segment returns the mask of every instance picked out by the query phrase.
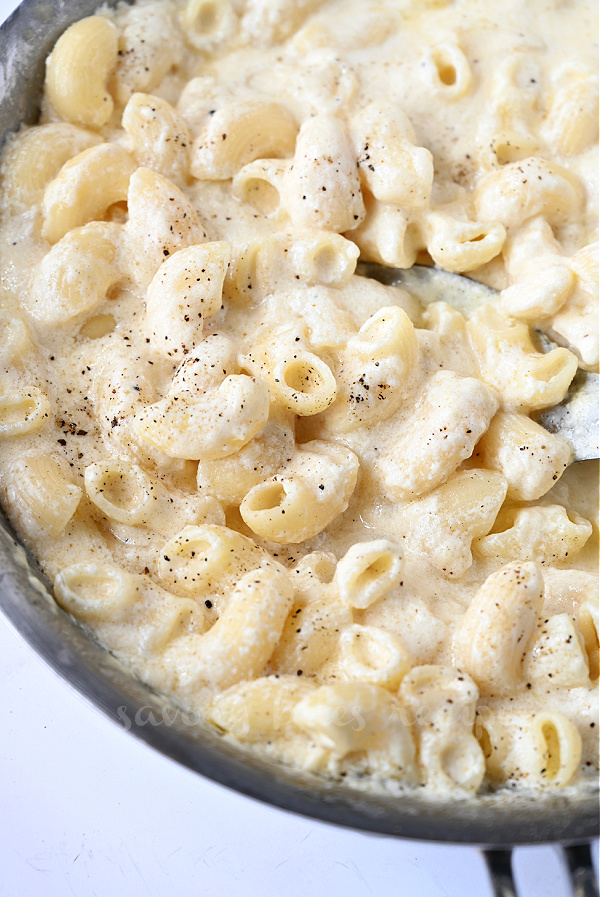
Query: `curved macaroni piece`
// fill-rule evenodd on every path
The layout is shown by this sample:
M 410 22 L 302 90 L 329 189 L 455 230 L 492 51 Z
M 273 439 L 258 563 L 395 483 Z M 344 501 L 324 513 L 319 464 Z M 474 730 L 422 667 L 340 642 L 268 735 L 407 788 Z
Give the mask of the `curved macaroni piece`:
M 519 508 L 505 508 L 500 512 L 490 533 L 477 541 L 474 547 L 479 555 L 488 558 L 508 559 L 517 557 L 537 562 L 543 565 L 554 564 L 574 555 L 582 549 L 592 532 L 591 524 L 576 513 L 569 512 L 561 505 L 553 505 Z
M 479 694 L 476 684 L 467 673 L 438 665 L 425 665 L 413 668 L 404 678 L 400 687 L 400 698 L 410 711 L 418 732 L 419 762 L 422 776 L 427 784 L 433 788 L 465 795 L 476 793 L 482 783 L 485 772 L 484 754 L 473 733 L 476 706 Z
M 389 499 L 398 500 L 419 496 L 446 481 L 465 459 L 471 456 L 477 443 L 487 429 L 498 407 L 498 402 L 491 390 L 475 378 L 461 377 L 449 371 L 439 371 L 430 378 L 423 396 L 419 400 L 412 415 L 405 420 L 392 446 L 376 466 Z
M 0 439 L 17 437 L 38 431 L 49 418 L 50 405 L 47 396 L 38 388 L 34 386 L 19 388 L 12 388 L 4 384 L 0 384 Z
M 224 242 L 209 242 L 178 250 L 163 262 L 149 285 L 146 296 L 146 308 L 145 331 L 154 350 L 171 357 L 193 351 L 202 338 L 204 325 L 221 307 L 223 283 L 230 257 L 230 245 Z
M 54 594 L 59 605 L 77 618 L 85 622 L 106 621 L 116 622 L 124 616 L 136 600 L 136 577 L 115 566 L 95 563 L 78 563 L 61 569 L 54 581 Z
M 236 347 L 234 342 L 228 337 L 220 333 L 214 332 L 209 334 L 196 346 L 193 353 L 187 355 L 178 367 L 169 390 L 169 396 L 181 396 L 185 400 L 193 401 L 200 396 L 207 390 L 218 387 L 222 383 L 223 378 L 235 373 L 239 370 L 236 357 Z
M 112 455 L 135 462 L 146 469 L 163 475 L 167 473 L 181 476 L 189 481 L 192 465 L 186 461 L 175 461 L 162 453 L 154 450 L 147 444 L 138 440 L 132 426 L 132 420 L 135 414 L 156 399 L 156 386 L 152 376 L 153 366 L 132 363 L 131 350 L 127 341 L 113 341 L 100 354 L 92 370 L 92 380 L 90 396 L 102 438 Z M 190 477 L 193 483 L 193 472 Z
M 39 125 L 21 132 L 10 139 L 3 157 L 1 169 L 2 181 L 2 197 L 3 205 L 10 209 L 29 207 L 41 203 L 45 189 L 49 182 L 54 179 L 66 162 L 83 151 L 102 142 L 100 137 L 74 125 L 64 122 Z
M 63 467 L 53 455 L 29 454 L 17 459 L 10 465 L 5 483 L 5 494 L 7 505 L 11 514 L 27 537 L 32 542 L 47 538 L 56 539 L 65 528 L 77 510 L 82 494 L 81 488 L 75 485 L 65 474 Z
M 533 562 L 509 564 L 487 578 L 470 605 L 455 634 L 453 644 L 453 652 L 456 665 L 470 674 L 482 690 L 488 693 L 501 695 L 513 693 L 523 679 L 522 666 L 543 602 L 543 581 L 540 570 Z
M 378 626 L 398 633 L 406 649 L 413 657 L 415 663 L 426 663 L 438 656 L 440 651 L 445 651 L 444 645 L 448 645 L 452 626 L 440 618 L 439 614 L 432 613 L 423 598 L 409 595 L 404 588 L 408 583 L 402 580 L 398 583 L 398 589 L 393 593 L 391 602 L 384 601 L 376 603 L 360 614 L 360 623 Z M 393 616 L 388 613 L 393 607 Z
M 428 304 L 422 315 L 422 322 L 428 332 L 421 331 L 419 336 L 423 367 L 431 372 L 440 369 L 450 371 L 465 377 L 479 377 L 479 366 L 469 340 L 465 318 L 463 314 L 444 301 L 435 301 Z
M 582 561 L 578 561 L 577 568 L 563 569 L 556 567 L 550 567 L 544 571 L 545 587 L 545 598 L 543 610 L 543 619 L 548 618 L 553 615 L 565 612 L 571 614 L 583 634 L 583 619 L 578 615 L 593 599 L 595 595 L 595 581 L 593 573 L 580 569 Z M 560 488 L 554 491 L 558 493 L 564 491 Z M 578 473 L 577 468 L 574 468 L 573 473 Z
M 597 680 L 599 675 L 600 657 L 599 658 L 600 640 L 599 636 L 600 631 L 598 602 L 592 597 L 583 601 L 577 609 L 577 627 L 583 638 L 587 655 L 590 679 Z
M 302 734 L 292 720 L 292 711 L 299 700 L 312 692 L 315 687 L 311 682 L 292 676 L 268 676 L 239 684 L 216 696 L 211 703 L 208 712 L 210 721 L 239 740 L 252 744 L 272 742 L 276 739 L 296 739 Z
M 307 335 L 307 321 L 302 319 L 295 306 L 296 292 L 281 292 L 274 293 L 262 304 L 263 316 L 254 331 L 246 334 L 242 345 L 249 350 L 238 355 L 239 362 L 243 369 L 266 380 L 274 399 L 274 407 L 281 413 L 293 398 L 294 391 L 300 401 L 304 392 L 309 402 L 311 391 L 317 395 L 322 388 L 335 393 L 335 381 L 330 369 L 319 356 L 309 350 Z M 282 307 L 286 307 L 285 317 L 280 314 Z M 280 379 L 287 373 L 287 380 Z M 309 379 L 302 382 L 303 375 Z M 274 318 L 278 323 L 270 324 Z M 274 368 L 279 369 L 275 376 Z
M 262 431 L 236 453 L 216 460 L 199 460 L 197 471 L 197 484 L 200 491 L 214 496 L 226 506 L 239 505 L 249 491 L 267 478 L 274 475 L 295 450 L 293 422 L 289 415 L 277 415 L 272 412 Z
M 480 362 L 482 378 L 501 392 L 505 405 L 511 409 L 538 410 L 560 403 L 565 396 L 577 369 L 577 357 L 566 348 L 556 348 L 545 354 L 537 352 L 532 342 L 527 325 L 509 321 L 489 304 L 479 309 L 472 315 L 467 324 L 470 340 Z
M 326 586 L 332 582 L 337 564 L 337 560 L 333 552 L 317 551 L 306 553 L 300 560 L 294 570 L 294 581 L 297 589 L 308 602 L 323 598 L 324 593 L 329 594 Z M 351 616 L 347 619 L 351 620 Z
M 458 340 L 463 343 L 466 342 L 466 319 L 462 312 L 445 302 L 446 301 L 435 301 L 428 303 L 422 315 L 422 320 L 428 330 L 432 331 L 440 335 L 442 338 Z
M 440 734 L 423 731 L 420 736 L 419 745 L 420 764 L 426 782 L 432 789 L 447 793 L 449 791 L 461 796 L 476 794 L 482 784 L 486 767 L 484 753 L 475 736 L 470 732 L 457 733 L 450 730 Z
M 464 53 L 457 44 L 448 42 L 435 45 L 430 48 L 424 59 L 431 85 L 441 98 L 453 101 L 463 98 L 470 90 L 472 82 L 472 75 L 469 63 Z
M 306 119 L 301 128 L 297 138 L 293 164 L 285 177 L 284 194 L 284 203 L 296 228 L 319 228 L 339 233 L 351 230 L 359 225 L 365 216 L 365 212 L 356 162 L 356 155 L 345 125 L 339 118 L 331 115 L 320 115 Z
M 145 526 L 164 536 L 168 536 L 180 530 L 183 525 L 200 523 L 224 525 L 225 516 L 217 500 L 210 496 L 189 496 L 167 488 L 157 479 L 150 477 L 137 465 L 127 461 L 110 459 L 93 463 L 86 467 L 84 476 L 87 495 L 96 507 L 110 520 L 126 526 Z
M 273 370 L 271 390 L 273 399 L 287 410 L 299 416 L 310 416 L 323 411 L 335 401 L 337 391 L 336 380 L 327 364 L 312 353 L 300 350 L 277 361 Z
M 93 222 L 72 230 L 56 243 L 44 257 L 25 303 L 27 310 L 36 320 L 51 325 L 61 325 L 93 311 L 105 300 L 109 289 L 124 279 L 124 264 L 121 245 L 122 231 L 119 225 L 103 222 Z
M 407 355 L 407 363 L 413 363 L 413 357 L 416 353 L 416 340 L 412 323 L 405 312 L 397 306 L 387 306 L 370 316 L 349 343 L 349 352 L 363 360 L 372 359 L 379 361 L 385 360 L 388 356 L 394 352 Z
M 401 209 L 416 210 L 425 208 L 429 202 L 433 179 L 433 159 L 429 150 L 414 145 L 415 134 L 408 118 L 398 106 L 370 105 L 352 119 L 351 131 L 358 158 L 359 171 L 363 184 L 377 200 L 388 203 Z
M 507 478 L 508 484 L 507 498 L 522 501 L 536 500 L 548 492 L 563 473 L 571 461 L 572 450 L 568 443 L 559 436 L 551 434 L 538 424 L 521 414 L 498 412 L 493 419 L 487 431 L 477 445 L 475 456 L 485 467 L 497 470 Z
M 396 689 L 411 667 L 413 660 L 404 647 L 400 637 L 379 627 L 353 624 L 343 630 L 340 636 L 340 664 L 342 672 L 348 679 L 370 683 L 392 690 Z
M 516 227 L 529 218 L 542 214 L 552 223 L 560 223 L 570 216 L 576 215 L 582 204 L 582 190 L 578 179 L 566 169 L 536 157 L 532 157 L 505 165 L 483 178 L 476 188 L 475 199 L 477 214 L 480 219 L 498 222 L 506 227 Z
M 379 754 L 390 774 L 410 782 L 416 779 L 415 756 L 415 747 L 410 729 L 403 719 L 402 706 L 384 689 L 376 685 L 358 682 L 348 682 L 322 686 L 299 701 L 292 711 L 292 718 L 295 724 L 308 732 L 319 744 L 332 752 L 335 757 L 341 760 L 349 754 L 358 751 L 366 751 L 367 761 L 376 764 Z
M 224 84 L 213 74 L 206 74 L 193 77 L 183 85 L 176 106 L 177 111 L 185 120 L 190 128 L 193 135 L 198 134 L 206 124 L 209 115 L 213 115 L 217 109 L 223 105 L 232 101 L 234 94 L 230 87 Z
M 301 346 L 317 353 L 324 353 L 331 367 L 335 367 L 335 361 L 329 350 L 340 350 L 357 328 L 347 306 L 352 306 L 352 300 L 345 287 L 344 291 L 318 285 L 310 290 L 311 302 L 307 304 L 305 291 L 301 289 L 279 290 L 269 297 L 263 306 L 267 320 L 282 319 L 281 311 L 285 308 L 284 320 L 288 321 L 286 329 L 271 327 L 262 328 L 262 334 L 268 336 L 267 346 L 276 344 L 280 337 L 297 348 Z M 250 357 L 250 352 L 244 356 L 244 365 Z M 256 342 L 261 343 L 259 331 Z
M 294 456 L 273 478 L 254 487 L 245 497 L 240 506 L 241 516 L 253 532 L 266 539 L 280 543 L 299 543 L 313 537 L 324 529 L 345 510 L 356 484 L 359 464 L 355 454 L 342 446 L 324 441 L 315 440 L 299 446 Z
M 155 170 L 174 182 L 185 183 L 189 173 L 189 162 L 192 137 L 185 121 L 166 100 L 149 94 L 135 93 L 129 100 L 123 112 L 122 126 L 129 135 L 130 141 L 130 151 L 140 166 Z
M 490 170 L 531 157 L 541 149 L 539 140 L 526 125 L 523 120 L 510 122 L 510 116 L 506 116 L 501 112 L 491 117 L 491 126 L 480 130 L 479 142 L 482 146 L 482 159 L 486 169 Z
M 186 42 L 198 51 L 209 51 L 226 42 L 235 32 L 238 26 L 238 20 L 230 0 L 187 0 L 183 10 L 180 15 L 180 21 Z
M 539 150 L 539 141 L 531 126 L 537 118 L 540 98 L 537 85 L 541 77 L 534 55 L 521 50 L 509 53 L 495 66 L 490 82 L 490 89 L 486 97 L 487 114 L 483 113 L 478 131 L 478 142 L 481 148 L 482 160 L 486 168 L 493 169 L 536 154 Z
M 146 524 L 151 518 L 156 497 L 153 493 L 154 487 L 151 479 L 140 467 L 131 463 L 112 459 L 104 462 L 100 461 L 87 466 L 85 470 L 85 486 L 88 497 L 105 515 L 116 522 L 128 525 Z
M 486 775 L 490 782 L 497 784 L 505 780 L 508 767 L 507 760 L 511 745 L 511 739 L 506 727 L 497 714 L 488 704 L 480 704 L 476 712 L 474 733 L 481 746 L 485 759 Z
M 582 750 L 581 737 L 576 727 L 563 713 L 542 711 L 532 715 L 525 738 L 524 763 L 529 774 L 528 779 L 542 786 L 561 788 L 570 783 L 576 774 L 580 765 Z
M 56 243 L 70 231 L 94 220 L 102 219 L 111 205 L 127 200 L 129 182 L 136 166 L 130 155 L 117 144 L 105 143 L 85 150 L 66 163 L 55 178 L 46 188 L 42 204 L 43 223 L 41 235 L 51 243 Z
M 288 576 L 282 569 L 260 568 L 249 571 L 238 582 L 219 618 L 206 633 L 178 647 L 173 659 L 178 670 L 180 687 L 185 691 L 203 684 L 223 689 L 260 675 L 276 646 L 292 603 L 293 589 Z
M 363 324 L 358 333 L 351 337 L 342 351 L 339 363 L 335 372 L 338 389 L 337 401 L 325 412 L 323 420 L 327 428 L 335 432 L 347 432 L 391 417 L 401 406 L 412 388 L 414 375 L 418 362 L 418 346 L 414 326 L 404 311 L 396 306 L 388 306 L 375 313 Z
M 472 564 L 471 544 L 473 540 L 488 533 L 491 529 L 506 495 L 507 483 L 505 478 L 496 471 L 472 469 L 455 473 L 448 481 L 406 508 L 404 515 L 410 529 L 408 548 L 416 554 L 427 558 L 432 565 L 447 578 L 461 578 Z
M 231 103 L 220 108 L 209 119 L 202 132 L 194 141 L 191 164 L 191 175 L 200 180 L 224 180 L 234 177 L 242 167 L 258 158 L 284 158 L 293 155 L 298 127 L 291 113 L 280 104 L 254 101 L 243 103 Z
M 19 366 L 25 361 L 26 357 L 32 349 L 33 345 L 29 331 L 25 322 L 21 316 L 0 308 L 0 368 L 8 369 L 11 365 Z
M 437 265 L 450 272 L 467 272 L 479 267 L 495 258 L 501 252 L 507 233 L 503 225 L 494 220 L 484 221 L 463 221 L 444 213 L 432 212 L 426 218 L 427 249 Z
M 301 231 L 293 235 L 280 233 L 262 237 L 247 244 L 232 262 L 231 280 L 237 293 L 254 300 L 273 294 L 286 287 L 297 287 L 299 283 L 308 285 L 319 284 L 334 287 L 343 287 L 348 283 L 354 273 L 359 252 L 355 245 L 340 235 L 323 231 Z
M 133 429 L 140 439 L 171 457 L 193 460 L 204 459 L 213 460 L 233 454 L 251 440 L 263 427 L 269 417 L 269 392 L 267 384 L 262 380 L 242 375 L 232 375 L 225 378 L 219 387 L 189 401 L 184 394 L 173 395 L 145 408 L 136 414 L 132 422 Z
M 144 576 L 138 576 L 138 589 L 142 594 L 144 602 L 144 612 L 141 620 L 133 617 L 129 622 L 133 637 L 132 641 L 139 644 L 139 653 L 146 657 L 154 655 L 155 663 L 158 668 L 157 683 L 167 673 L 177 679 L 175 665 L 170 658 L 171 650 L 174 654 L 178 646 L 204 633 L 209 627 L 208 612 L 197 600 L 172 595 Z
M 421 727 L 435 727 L 439 730 L 451 728 L 457 725 L 472 726 L 479 693 L 477 685 L 470 676 L 462 671 L 436 664 L 427 664 L 414 667 L 403 680 L 399 694 L 404 704 L 411 710 L 414 721 Z
M 599 362 L 598 291 L 599 272 L 598 267 L 598 242 L 581 248 L 570 260 L 570 267 L 576 277 L 573 291 L 566 302 L 552 320 L 552 329 L 572 346 L 581 358 L 583 367 L 596 371 Z
M 342 289 L 324 286 L 316 287 L 311 291 L 314 301 L 309 304 L 302 300 L 300 291 L 290 291 L 287 295 L 290 306 L 306 326 L 306 338 L 308 343 L 315 352 L 334 350 L 334 353 L 345 347 L 349 339 L 356 334 L 356 329 L 366 316 L 364 308 L 357 307 L 354 299 L 363 300 L 368 310 L 371 297 L 378 293 L 369 289 L 373 282 L 362 277 L 352 276 Z M 327 354 L 332 366 L 335 366 L 334 356 Z M 270 306 L 275 307 L 277 300 L 274 296 Z M 374 302 L 374 307 L 378 308 L 378 303 Z
M 577 727 L 565 714 L 554 710 L 544 710 L 534 713 L 515 713 L 511 706 L 508 715 L 504 709 L 505 704 L 497 707 L 494 700 L 490 706 L 480 707 L 481 719 L 477 726 L 485 753 L 488 776 L 496 783 L 519 780 L 535 787 L 563 787 L 572 782 L 581 760 L 582 752 L 582 739 Z
M 116 26 L 104 16 L 91 16 L 74 23 L 60 37 L 46 62 L 45 92 L 53 108 L 61 118 L 76 124 L 99 128 L 107 123 L 113 111 L 113 99 L 107 88 L 107 80 L 117 61 L 118 40 Z
M 524 663 L 524 676 L 536 691 L 544 692 L 553 688 L 575 688 L 588 686 L 590 681 L 588 657 L 586 653 L 584 639 L 570 614 L 562 613 L 552 616 L 541 623 L 533 638 L 531 646 Z
M 288 243 L 291 243 L 294 273 L 294 279 L 298 274 L 301 281 L 340 288 L 347 284 L 355 272 L 358 253 L 353 243 L 336 233 L 319 231 L 311 231 L 295 234 L 292 238 L 288 237 Z
M 296 590 L 297 598 L 283 629 L 280 641 L 271 659 L 269 667 L 270 671 L 279 674 L 288 674 L 322 680 L 325 668 L 337 656 L 340 646 L 340 632 L 353 623 L 351 610 L 340 602 L 323 578 L 323 567 L 328 568 L 329 558 L 306 561 L 306 556 L 293 574 L 293 583 Z M 309 564 L 314 567 L 312 571 L 306 571 Z
M 574 274 L 567 264 L 567 260 L 557 258 L 556 262 L 535 269 L 501 292 L 498 305 L 500 312 L 505 315 L 533 323 L 542 318 L 556 314 L 564 304 L 572 290 L 574 282 Z
M 365 189 L 363 195 L 366 211 L 366 217 L 359 227 L 352 232 L 352 238 L 358 247 L 364 260 L 402 269 L 409 268 L 415 263 L 419 250 L 426 246 L 419 231 L 404 212 L 394 206 L 377 200 Z
M 183 38 L 171 9 L 160 2 L 147 2 L 140 6 L 130 5 L 121 8 L 116 17 L 119 34 L 117 63 L 109 82 L 109 87 L 117 103 L 123 107 L 135 92 L 150 92 L 161 83 L 171 68 L 180 63 L 184 54 Z
M 240 363 L 252 373 L 265 379 L 269 385 L 274 407 L 292 412 L 299 416 L 311 416 L 324 410 L 335 400 L 337 389 L 336 380 L 329 366 L 315 353 L 308 351 L 303 333 L 306 329 L 306 321 L 298 320 L 298 327 L 291 325 L 275 328 L 265 326 L 261 327 L 256 338 L 248 340 L 250 351 L 240 358 Z M 276 304 L 281 301 L 281 293 L 274 297 Z
M 346 605 L 357 609 L 364 610 L 388 594 L 400 579 L 403 567 L 403 556 L 399 545 L 386 539 L 380 539 L 369 542 L 359 542 L 352 546 L 340 560 L 337 565 L 334 580 L 338 588 L 341 599 Z
M 208 237 L 203 224 L 189 199 L 175 185 L 158 173 L 146 168 L 138 168 L 130 179 L 127 199 L 129 219 L 126 225 L 126 231 L 132 246 L 132 271 L 141 288 L 146 289 L 162 263 L 173 253 L 185 247 L 206 242 Z
M 256 568 L 266 556 L 252 540 L 224 526 L 207 524 L 186 526 L 162 547 L 158 564 L 159 577 L 177 594 L 202 596 L 211 587 L 221 589 L 226 595 L 228 589 L 247 572 Z
M 232 194 L 235 198 L 252 206 L 260 213 L 268 217 L 274 216 L 283 210 L 281 197 L 284 190 L 285 177 L 292 163 L 287 160 L 283 161 L 275 159 L 257 159 L 241 168 L 232 180 Z
M 556 238 L 552 228 L 543 215 L 538 215 L 526 221 L 516 230 L 508 236 L 503 251 L 508 275 L 511 283 L 525 279 L 535 283 L 535 274 L 541 275 L 547 267 L 552 267 L 556 264 L 568 264 L 568 259 L 564 255 L 560 244 Z
M 552 94 L 552 102 L 543 127 L 545 138 L 560 155 L 569 157 L 582 153 L 598 139 L 598 80 L 597 73 L 582 66 L 569 66 L 560 70 L 556 78 L 557 84 Z

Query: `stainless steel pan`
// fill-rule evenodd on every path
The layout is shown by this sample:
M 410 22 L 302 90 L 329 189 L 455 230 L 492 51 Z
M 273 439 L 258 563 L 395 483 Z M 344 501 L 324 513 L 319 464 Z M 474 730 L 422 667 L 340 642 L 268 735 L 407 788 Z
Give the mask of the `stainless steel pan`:
M 513 894 L 509 850 L 511 846 L 547 842 L 575 845 L 566 852 L 573 875 L 575 893 L 588 896 L 597 892 L 586 842 L 598 835 L 598 794 L 589 790 L 570 797 L 552 792 L 533 799 L 523 794 L 484 795 L 472 800 L 442 804 L 415 796 L 403 798 L 365 793 L 249 755 L 224 741 L 215 731 L 177 712 L 159 695 L 133 678 L 119 662 L 89 639 L 80 627 L 53 602 L 48 584 L 32 559 L 18 544 L 4 518 L 0 514 L 0 606 L 17 629 L 48 663 L 115 721 L 158 750 L 212 780 L 276 806 L 339 825 L 406 838 L 479 845 L 485 849 L 498 896 Z M 22 122 L 34 122 L 38 111 L 45 59 L 59 35 L 74 21 L 94 12 L 99 0 L 25 0 L 0 29 L 0 142 Z M 152 725 L 144 724 L 153 713 Z

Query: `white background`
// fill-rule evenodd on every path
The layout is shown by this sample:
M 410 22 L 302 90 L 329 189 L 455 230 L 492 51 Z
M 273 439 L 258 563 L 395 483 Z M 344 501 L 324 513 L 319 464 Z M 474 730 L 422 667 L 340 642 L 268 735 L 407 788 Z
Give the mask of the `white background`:
M 396 840 L 339 829 L 264 806 L 210 782 L 154 752 L 105 717 L 54 674 L 0 616 L 0 897 L 116 897 L 171 894 L 177 897 L 339 897 L 492 897 L 483 859 L 476 849 Z M 558 852 L 550 846 L 518 849 L 515 862 L 517 878 L 523 897 L 567 897 L 570 888 Z M 0 0 L 0 21 L 4 20 L 16 5 L 12 0 Z

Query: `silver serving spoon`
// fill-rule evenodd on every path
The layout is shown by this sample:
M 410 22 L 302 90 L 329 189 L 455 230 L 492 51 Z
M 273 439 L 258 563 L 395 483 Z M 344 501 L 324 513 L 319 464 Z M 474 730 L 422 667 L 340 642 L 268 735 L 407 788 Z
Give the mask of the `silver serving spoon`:
M 388 285 L 402 285 L 424 305 L 437 301 L 444 301 L 468 317 L 482 304 L 498 297 L 496 291 L 465 276 L 450 273 L 437 268 L 417 265 L 405 270 L 389 268 L 373 263 L 360 263 L 358 273 Z M 550 432 L 563 436 L 570 444 L 574 450 L 573 462 L 599 458 L 599 375 L 579 369 L 572 382 L 564 400 L 559 404 L 536 414 L 535 419 Z M 545 352 L 557 346 L 542 331 L 536 331 L 540 348 Z

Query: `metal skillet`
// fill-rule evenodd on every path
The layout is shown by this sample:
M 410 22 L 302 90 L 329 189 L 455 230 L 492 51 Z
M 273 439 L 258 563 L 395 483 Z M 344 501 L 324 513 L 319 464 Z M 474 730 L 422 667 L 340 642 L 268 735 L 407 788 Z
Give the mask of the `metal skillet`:
M 51 666 L 116 722 L 132 721 L 130 731 L 156 749 L 206 777 L 269 804 L 338 825 L 398 837 L 450 843 L 478 845 L 485 849 L 497 893 L 508 897 L 515 892 L 510 869 L 510 847 L 518 845 L 553 842 L 565 845 L 575 893 L 590 896 L 596 892 L 587 842 L 598 835 L 598 794 L 594 783 L 563 793 L 550 793 L 534 797 L 517 793 L 486 793 L 472 800 L 442 803 L 411 793 L 401 797 L 352 789 L 337 782 L 269 762 L 226 743 L 214 729 L 201 724 L 189 725 L 164 698 L 135 679 L 115 658 L 97 645 L 53 600 L 49 584 L 30 555 L 19 544 L 4 517 L 0 513 L 0 607 L 18 631 Z M 23 122 L 34 122 L 38 113 L 45 58 L 59 36 L 69 24 L 96 11 L 98 0 L 25 0 L 1 28 L 0 141 Z M 158 724 L 150 726 L 136 723 L 143 707 L 145 720 L 152 711 Z

